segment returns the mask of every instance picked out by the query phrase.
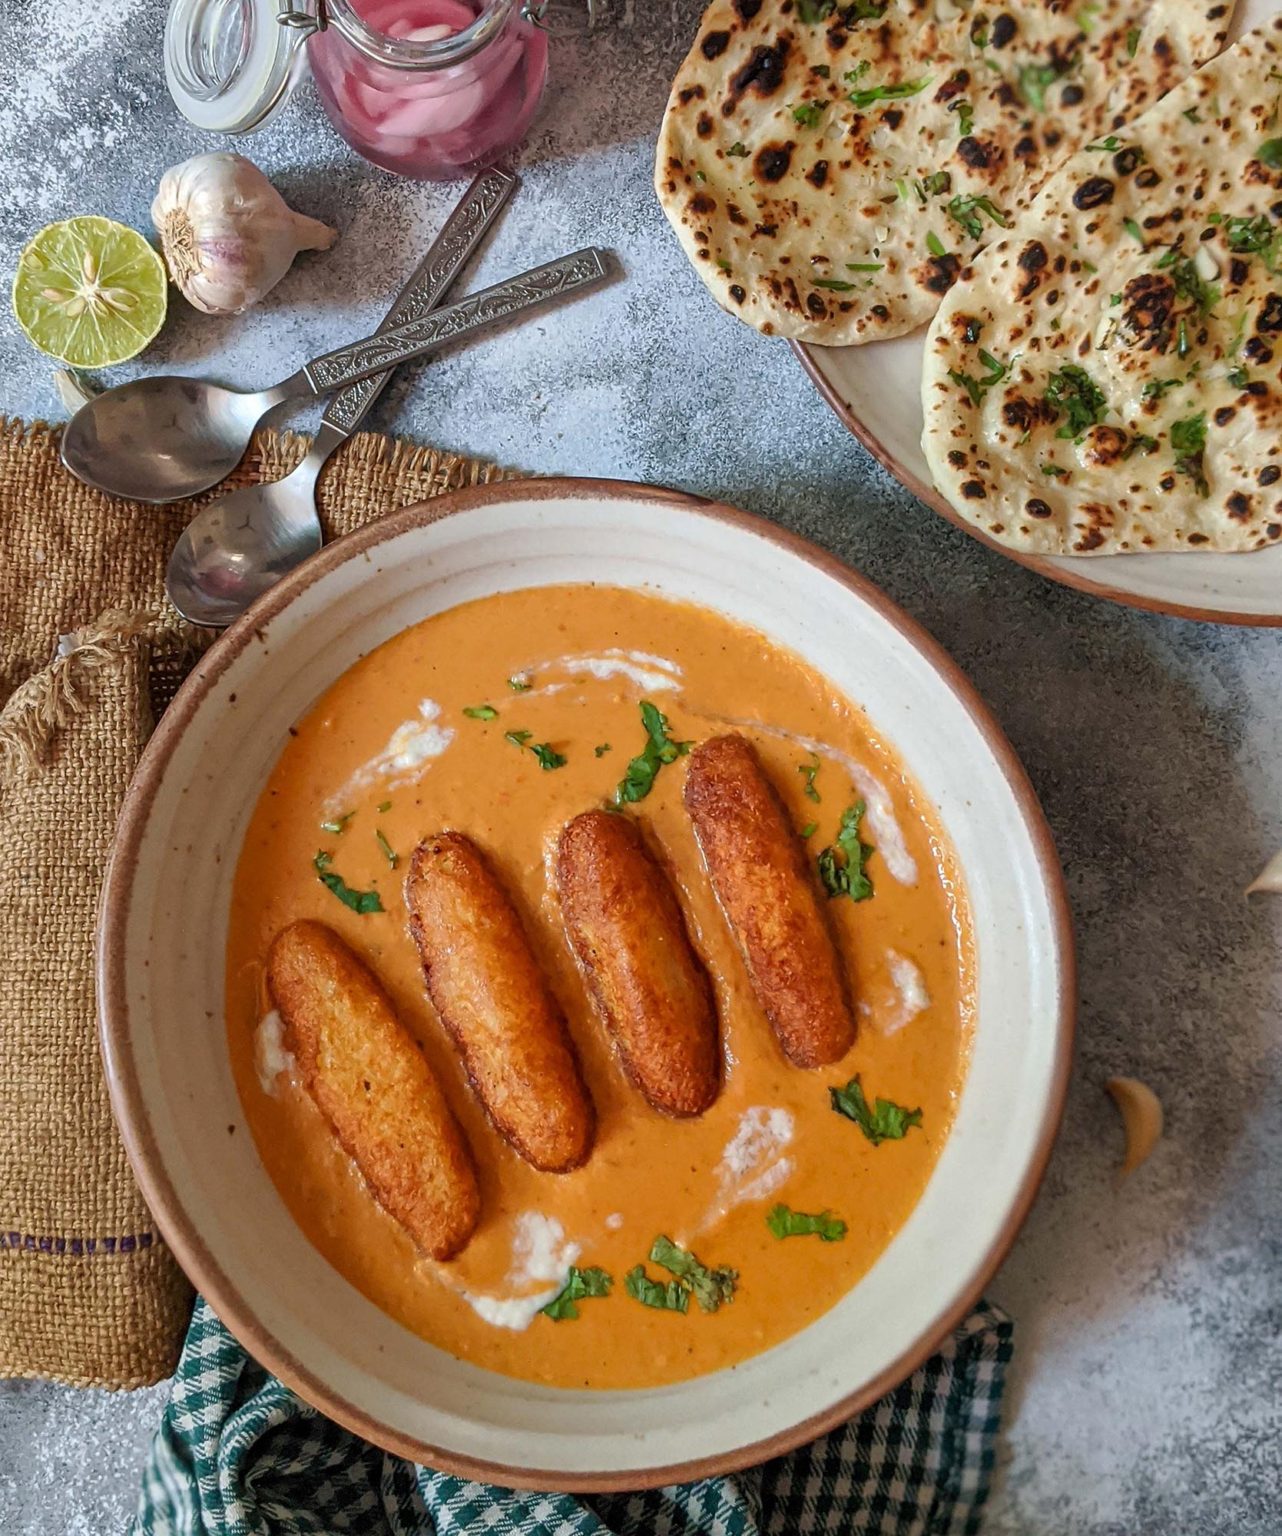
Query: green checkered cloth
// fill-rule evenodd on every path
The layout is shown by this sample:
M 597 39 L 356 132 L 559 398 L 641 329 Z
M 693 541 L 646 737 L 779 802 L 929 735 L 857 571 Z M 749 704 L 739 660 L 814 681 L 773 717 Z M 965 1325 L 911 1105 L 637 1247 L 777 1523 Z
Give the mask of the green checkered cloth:
M 1012 1323 L 996 1308 L 982 1303 L 934 1357 L 892 1393 L 846 1425 L 800 1450 L 743 1473 L 637 1493 L 588 1497 L 518 1492 L 448 1476 L 380 1451 L 323 1417 L 248 1357 L 203 1301 L 198 1301 L 166 1411 L 145 1472 L 134 1536 L 467 1536 L 815 1536 L 967 1536 L 978 1531 L 994 1460 L 1005 1371 L 1012 1354 Z

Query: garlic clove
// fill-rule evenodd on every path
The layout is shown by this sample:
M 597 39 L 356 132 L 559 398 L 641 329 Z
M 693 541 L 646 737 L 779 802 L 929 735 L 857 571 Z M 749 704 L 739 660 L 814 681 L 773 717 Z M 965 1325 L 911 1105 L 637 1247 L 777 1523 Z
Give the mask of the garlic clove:
M 192 158 L 164 173 L 151 209 L 171 279 L 191 304 L 207 314 L 240 314 L 264 297 L 286 273 L 299 251 L 329 249 L 337 233 L 324 223 L 293 211 L 256 165 L 238 154 L 213 153 Z
M 1257 893 L 1282 893 L 1282 850 L 1274 855 L 1255 879 L 1246 889 L 1245 895 Z
M 1164 1120 L 1162 1105 L 1151 1088 L 1140 1080 L 1128 1077 L 1112 1077 L 1104 1085 L 1113 1100 L 1121 1115 L 1126 1141 L 1126 1152 L 1118 1177 L 1124 1178 L 1137 1169 L 1150 1155 L 1163 1132 Z

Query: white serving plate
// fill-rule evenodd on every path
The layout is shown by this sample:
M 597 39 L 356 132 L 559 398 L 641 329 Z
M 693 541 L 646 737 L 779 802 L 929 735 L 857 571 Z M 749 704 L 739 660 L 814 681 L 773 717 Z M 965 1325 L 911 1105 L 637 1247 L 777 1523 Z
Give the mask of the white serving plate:
M 1282 626 L 1282 546 L 1243 554 L 1150 554 L 1070 558 L 1025 555 L 996 543 L 958 515 L 935 489 L 921 446 L 923 419 L 920 390 L 926 327 L 908 335 L 863 346 L 832 348 L 794 342 L 794 350 L 825 398 L 856 437 L 919 499 L 992 548 L 1058 582 L 1114 601 L 1182 617 L 1248 625 Z M 1230 44 L 1274 15 L 1279 7 L 1270 0 L 1239 0 L 1229 38 Z
M 112 1098 L 138 1177 L 163 1233 L 197 1286 L 250 1351 L 323 1412 L 396 1452 L 458 1473 L 512 1485 L 606 1490 L 658 1484 L 750 1464 L 805 1441 L 882 1395 L 918 1365 L 966 1313 L 1007 1249 L 1034 1196 L 1061 1114 L 1071 1052 L 1073 981 L 1070 925 L 1055 850 L 1027 780 L 992 718 L 940 648 L 872 586 L 824 554 L 761 519 L 675 493 L 613 482 L 543 481 L 491 486 L 400 512 L 324 550 L 272 591 L 209 652 L 159 723 L 128 795 L 104 892 L 97 954 L 101 1034 Z M 428 615 L 497 590 L 586 581 L 648 587 L 722 611 L 796 650 L 866 710 L 936 806 L 964 869 L 974 916 L 979 991 L 973 1056 L 953 1130 L 918 1208 L 867 1277 L 831 1312 L 783 1344 L 735 1368 L 666 1389 L 599 1392 L 542 1388 L 457 1361 L 411 1334 L 361 1297 L 300 1234 L 260 1163 L 237 1100 L 225 1046 L 223 969 L 232 876 L 248 817 L 294 721 L 360 655 Z

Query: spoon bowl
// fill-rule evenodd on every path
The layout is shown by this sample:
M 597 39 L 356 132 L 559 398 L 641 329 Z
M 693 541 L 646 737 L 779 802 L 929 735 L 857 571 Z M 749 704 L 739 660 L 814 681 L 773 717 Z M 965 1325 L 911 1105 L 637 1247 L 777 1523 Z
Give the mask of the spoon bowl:
M 170 557 L 166 579 L 168 596 L 185 619 L 202 627 L 220 628 L 229 625 L 256 599 L 287 572 L 320 549 L 323 535 L 314 507 L 315 482 L 324 454 L 306 457 L 294 472 L 278 481 L 238 489 L 206 507 L 181 534 Z
M 175 376 L 141 378 L 102 393 L 81 407 L 63 430 L 61 461 L 77 478 L 109 494 L 119 495 L 125 486 L 129 498 L 161 505 L 208 490 L 230 474 L 242 457 L 253 430 L 264 413 L 288 397 L 280 388 L 246 395 L 202 380 Z

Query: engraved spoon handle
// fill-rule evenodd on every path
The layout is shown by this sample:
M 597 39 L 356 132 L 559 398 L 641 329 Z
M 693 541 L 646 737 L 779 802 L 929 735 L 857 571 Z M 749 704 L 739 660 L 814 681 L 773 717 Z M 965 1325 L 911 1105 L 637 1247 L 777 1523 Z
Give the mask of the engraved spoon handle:
M 531 270 L 408 323 L 323 354 L 262 397 L 268 400 L 283 400 L 300 393 L 322 394 L 384 371 L 401 363 L 427 354 L 448 343 L 498 323 L 548 301 L 597 285 L 611 275 L 608 253 L 600 248 L 588 248 Z
M 414 320 L 436 308 L 518 184 L 515 176 L 495 167 L 475 178 L 380 325 L 379 333 Z M 354 431 L 393 375 L 390 369 L 347 386 L 331 400 L 321 420 L 334 447 Z

